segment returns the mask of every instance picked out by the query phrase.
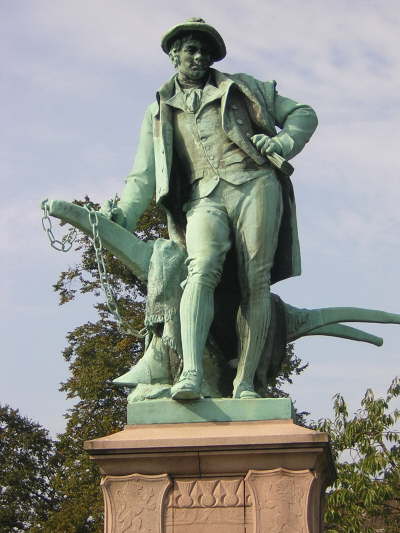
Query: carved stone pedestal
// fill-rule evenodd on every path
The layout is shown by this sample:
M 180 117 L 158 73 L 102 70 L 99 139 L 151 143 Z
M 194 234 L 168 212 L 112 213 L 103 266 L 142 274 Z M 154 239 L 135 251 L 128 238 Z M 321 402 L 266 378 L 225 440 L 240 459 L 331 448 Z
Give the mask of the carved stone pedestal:
M 131 425 L 116 434 L 86 442 L 85 447 L 104 475 L 101 483 L 105 501 L 105 533 L 316 533 L 320 531 L 324 489 L 335 477 L 327 435 L 297 426 L 290 420 L 269 420 L 265 421 L 210 422 L 171 424 Z

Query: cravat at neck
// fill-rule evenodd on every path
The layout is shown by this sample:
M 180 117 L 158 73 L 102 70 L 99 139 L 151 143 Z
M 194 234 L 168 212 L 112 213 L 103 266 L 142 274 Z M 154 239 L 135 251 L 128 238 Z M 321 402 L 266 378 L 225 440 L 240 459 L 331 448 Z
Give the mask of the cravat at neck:
M 188 111 L 192 113 L 196 113 L 199 108 L 200 108 L 203 90 L 199 88 L 193 88 L 189 89 L 185 89 L 183 90 L 185 101 L 185 105 Z

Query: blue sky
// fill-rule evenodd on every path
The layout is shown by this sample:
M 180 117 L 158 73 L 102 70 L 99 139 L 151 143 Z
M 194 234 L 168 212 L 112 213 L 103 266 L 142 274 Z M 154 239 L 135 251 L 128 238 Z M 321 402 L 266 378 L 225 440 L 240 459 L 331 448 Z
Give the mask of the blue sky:
M 133 160 L 140 124 L 146 106 L 153 100 L 155 91 L 172 73 L 171 64 L 160 48 L 160 36 L 173 24 L 192 16 L 201 16 L 217 27 L 227 43 L 228 57 L 215 66 L 225 72 L 247 72 L 262 80 L 276 79 L 280 93 L 315 107 L 321 124 L 309 145 L 293 162 L 297 170 L 294 176 L 304 275 L 275 285 L 273 290 L 289 303 L 300 307 L 357 306 L 400 312 L 399 265 L 400 194 L 398 153 L 400 115 L 399 12 L 397 1 L 266 1 L 173 1 L 37 0 L 33 2 L 4 0 L 0 4 L 0 34 L 2 115 L 0 173 L 4 182 L 1 200 L 2 371 L 0 377 L 0 399 L 56 432 L 62 431 L 67 401 L 57 388 L 68 372 L 61 356 L 66 333 L 86 320 L 95 319 L 90 296 L 60 308 L 51 287 L 61 270 L 74 263 L 74 254 L 59 254 L 51 250 L 41 229 L 39 204 L 45 197 L 69 200 L 88 194 L 99 203 L 119 192 Z M 366 328 L 386 339 L 382 348 L 328 338 L 310 338 L 296 342 L 296 352 L 311 365 L 289 390 L 300 409 L 310 410 L 314 418 L 331 415 L 331 396 L 340 390 L 354 408 L 367 387 L 383 392 L 393 376 L 400 373 L 399 350 L 400 326 L 374 325 Z

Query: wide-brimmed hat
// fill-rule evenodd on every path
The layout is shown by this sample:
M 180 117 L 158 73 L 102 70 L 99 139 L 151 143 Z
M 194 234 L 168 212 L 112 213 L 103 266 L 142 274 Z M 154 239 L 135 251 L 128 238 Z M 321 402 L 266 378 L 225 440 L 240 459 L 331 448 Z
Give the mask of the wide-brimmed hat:
M 184 22 L 174 26 L 162 37 L 161 46 L 164 52 L 168 54 L 173 41 L 178 38 L 180 33 L 187 32 L 203 32 L 207 35 L 212 46 L 211 52 L 213 61 L 218 61 L 224 58 L 226 54 L 226 49 L 224 41 L 218 31 L 213 27 L 208 24 L 201 18 L 193 17 Z

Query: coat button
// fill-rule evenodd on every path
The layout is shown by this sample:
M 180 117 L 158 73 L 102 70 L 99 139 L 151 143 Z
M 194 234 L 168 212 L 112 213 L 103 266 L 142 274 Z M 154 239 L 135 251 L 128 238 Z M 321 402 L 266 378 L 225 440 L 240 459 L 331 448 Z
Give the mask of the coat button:
M 244 123 L 242 119 L 237 119 L 237 123 L 240 125 L 244 125 L 242 124 Z
M 238 110 L 238 106 L 234 104 L 230 107 L 234 110 Z

